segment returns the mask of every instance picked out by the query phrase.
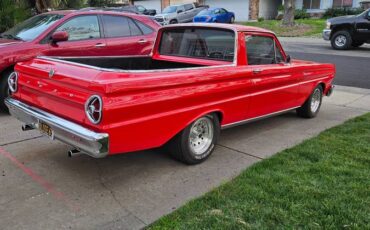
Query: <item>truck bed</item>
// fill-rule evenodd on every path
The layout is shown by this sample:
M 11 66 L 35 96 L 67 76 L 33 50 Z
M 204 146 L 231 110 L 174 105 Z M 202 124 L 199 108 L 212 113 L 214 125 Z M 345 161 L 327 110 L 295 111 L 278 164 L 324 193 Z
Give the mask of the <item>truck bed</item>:
M 195 67 L 199 67 L 203 65 L 183 63 L 168 61 L 156 60 L 149 57 L 96 57 L 90 58 L 92 57 L 81 57 L 65 58 L 61 57 L 55 58 L 60 60 L 67 61 L 90 66 L 95 67 L 107 69 L 132 70 L 148 70 L 169 69 L 190 68 Z

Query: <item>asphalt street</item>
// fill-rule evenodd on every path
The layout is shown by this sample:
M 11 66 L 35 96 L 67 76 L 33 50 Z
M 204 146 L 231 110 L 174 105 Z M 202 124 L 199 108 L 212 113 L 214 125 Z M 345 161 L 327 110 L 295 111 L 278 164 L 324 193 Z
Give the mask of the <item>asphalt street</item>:
M 303 38 L 280 38 L 286 52 L 294 59 L 299 59 L 325 63 L 333 63 L 336 65 L 337 73 L 334 83 L 338 85 L 365 88 L 370 89 L 370 45 L 366 45 L 352 50 L 344 51 L 339 51 L 331 49 L 330 43 L 321 39 Z

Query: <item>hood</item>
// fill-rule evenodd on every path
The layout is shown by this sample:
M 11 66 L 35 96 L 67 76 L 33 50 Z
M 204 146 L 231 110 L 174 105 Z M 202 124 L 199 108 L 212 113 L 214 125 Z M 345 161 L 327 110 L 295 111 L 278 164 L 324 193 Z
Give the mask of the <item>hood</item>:
M 8 39 L 0 39 L 0 48 L 3 47 L 7 46 L 14 45 L 21 43 L 23 43 L 23 41 L 14 40 Z
M 351 22 L 355 20 L 357 16 L 355 15 L 349 15 L 347 16 L 342 16 L 338 17 L 330 18 L 328 21 L 332 23 L 343 22 Z

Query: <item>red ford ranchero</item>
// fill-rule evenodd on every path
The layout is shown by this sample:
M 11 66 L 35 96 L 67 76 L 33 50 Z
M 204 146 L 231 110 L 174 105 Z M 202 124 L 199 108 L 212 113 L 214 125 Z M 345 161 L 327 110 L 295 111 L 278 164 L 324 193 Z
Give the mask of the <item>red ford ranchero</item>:
M 259 28 L 224 24 L 181 24 L 167 26 L 159 29 L 151 56 L 145 57 L 129 56 L 102 58 L 81 57 L 77 58 L 59 58 L 41 57 L 16 65 L 16 73 L 8 80 L 12 96 L 5 101 L 10 113 L 24 123 L 23 130 L 36 129 L 52 139 L 57 139 L 73 147 L 71 155 L 82 153 L 98 158 L 111 155 L 166 146 L 175 158 L 187 164 L 197 164 L 208 158 L 214 150 L 221 130 L 255 120 L 293 110 L 301 117 L 312 118 L 318 114 L 323 96 L 332 94 L 335 69 L 334 64 L 323 64 L 299 60 L 292 60 L 286 54 L 274 33 Z

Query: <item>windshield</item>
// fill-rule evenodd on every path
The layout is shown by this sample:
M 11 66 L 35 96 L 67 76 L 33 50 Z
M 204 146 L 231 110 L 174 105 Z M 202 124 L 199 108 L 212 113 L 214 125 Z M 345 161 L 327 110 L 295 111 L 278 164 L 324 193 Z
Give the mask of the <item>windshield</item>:
M 175 13 L 177 9 L 177 6 L 170 6 L 166 7 L 163 11 L 163 13 Z
M 36 38 L 37 37 L 46 30 L 52 25 L 63 17 L 65 15 L 50 14 L 47 14 L 43 15 L 39 15 L 31 18 L 19 24 L 5 32 L 1 34 L 1 38 L 2 37 L 9 39 L 28 41 L 30 41 Z
M 358 15 L 359 16 L 363 16 L 364 17 L 370 12 L 370 8 L 369 10 L 367 10 Z
M 205 15 L 209 15 L 213 14 L 213 10 L 207 10 L 209 9 L 205 10 L 202 10 L 201 13 L 200 11 L 198 15 L 200 16 Z

